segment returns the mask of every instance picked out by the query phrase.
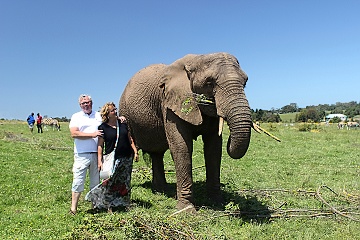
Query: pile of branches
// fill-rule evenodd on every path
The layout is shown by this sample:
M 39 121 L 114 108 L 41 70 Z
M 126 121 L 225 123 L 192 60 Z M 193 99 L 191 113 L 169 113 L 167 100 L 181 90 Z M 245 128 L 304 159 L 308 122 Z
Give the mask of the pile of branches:
M 226 217 L 240 217 L 246 219 L 258 219 L 265 218 L 271 220 L 278 218 L 300 218 L 335 217 L 339 216 L 354 221 L 360 222 L 360 195 L 356 195 L 350 194 L 344 191 L 343 194 L 339 194 L 324 185 L 319 187 L 316 191 L 273 189 L 247 190 L 239 190 L 239 195 L 250 197 L 273 199 L 274 201 L 275 195 L 284 194 L 292 194 L 304 197 L 310 197 L 319 202 L 321 207 L 318 209 L 286 209 L 287 203 L 283 202 L 278 206 L 266 210 L 262 209 L 250 211 L 238 210 L 229 210 L 221 211 L 217 214 L 211 217 L 202 218 L 200 221 L 186 222 L 180 220 L 176 222 L 175 214 L 171 214 L 165 221 L 151 220 L 137 216 L 127 221 L 127 225 L 131 226 L 128 230 L 130 235 L 137 239 L 200 239 L 198 233 L 191 228 L 202 222 L 212 221 L 217 218 Z M 333 194 L 332 202 L 343 203 L 342 205 L 334 206 L 327 201 L 323 195 Z M 327 190 L 326 194 L 321 192 Z
M 230 204 L 226 205 L 224 211 L 215 211 L 215 214 L 209 217 L 207 212 L 198 211 L 198 215 L 191 221 L 187 221 L 189 218 L 182 216 L 178 218 L 179 211 L 163 218 L 157 218 L 156 216 L 140 215 L 134 215 L 126 219 L 117 219 L 116 215 L 103 221 L 99 221 L 98 216 L 88 216 L 78 228 L 67 234 L 66 239 L 112 239 L 109 235 L 111 231 L 124 231 L 128 239 L 184 239 L 188 240 L 203 239 L 205 233 L 198 232 L 197 227 L 202 223 L 206 223 L 224 217 L 233 217 L 251 220 L 259 220 L 264 219 L 267 221 L 282 218 L 315 218 L 319 217 L 334 218 L 338 217 L 358 222 L 360 221 L 360 195 L 349 194 L 345 190 L 340 195 L 327 186 L 324 185 L 319 187 L 316 191 L 296 190 L 274 189 L 247 189 L 238 191 L 238 195 L 246 201 L 245 205 L 254 200 L 260 203 L 266 202 L 273 202 L 265 205 L 250 207 L 244 207 L 245 210 L 236 209 L 238 204 L 243 209 L 242 203 Z M 295 196 L 295 202 L 301 198 L 312 198 L 319 207 L 315 209 L 302 209 L 304 208 L 292 209 L 288 208 L 289 204 L 285 201 L 279 201 L 280 198 L 285 199 L 289 199 L 289 194 Z M 336 206 L 330 203 L 336 203 Z M 278 205 L 273 207 L 269 205 Z
M 240 190 L 238 194 L 245 196 L 253 196 L 262 198 L 273 199 L 275 194 L 281 193 L 294 194 L 311 197 L 320 202 L 321 208 L 317 209 L 286 209 L 287 201 L 281 202 L 279 206 L 269 208 L 265 213 L 263 210 L 245 211 L 236 210 L 234 211 L 229 211 L 223 215 L 227 215 L 240 217 L 256 218 L 254 219 L 262 218 L 273 219 L 278 218 L 305 217 L 309 218 L 320 217 L 335 217 L 340 216 L 349 219 L 353 221 L 360 222 L 360 195 L 349 194 L 344 189 L 343 194 L 339 194 L 326 185 L 322 185 L 315 191 L 296 190 L 295 191 L 280 189 L 245 190 Z M 341 205 L 334 206 L 332 203 L 323 196 L 322 190 L 326 190 L 333 195 L 331 202 L 341 203 Z
M 135 217 L 127 223 L 132 225 L 131 230 L 128 230 L 126 234 L 127 236 L 131 236 L 131 239 L 163 239 L 174 240 L 183 239 L 190 240 L 199 239 L 199 236 L 196 236 L 192 228 L 187 224 L 183 221 L 180 221 L 175 224 L 174 222 L 170 221 L 154 221 L 156 220 L 149 221 L 149 219 L 139 217 Z
M 269 220 L 277 218 L 305 217 L 309 218 L 320 217 L 333 217 L 340 216 L 349 219 L 353 221 L 360 222 L 360 195 L 351 194 L 343 190 L 342 194 L 337 193 L 329 187 L 325 185 L 321 185 L 316 191 L 306 190 L 267 189 L 245 189 L 238 191 L 238 194 L 246 198 L 253 197 L 261 199 L 265 202 L 270 202 L 276 200 L 278 195 L 290 194 L 298 196 L 309 197 L 319 202 L 320 208 L 312 209 L 306 209 L 300 208 L 292 209 L 288 208 L 289 204 L 285 201 L 281 201 L 277 200 L 277 206 L 271 206 L 272 204 L 266 204 L 270 207 L 265 208 L 255 209 L 251 207 L 241 211 L 239 208 L 233 209 L 227 209 L 217 216 L 215 217 L 230 216 L 242 217 L 250 219 L 269 219 Z M 146 179 L 151 180 L 151 169 L 145 168 L 140 168 L 132 170 Z M 331 201 L 327 200 L 322 191 L 327 190 L 326 194 Z M 164 172 L 168 174 L 175 172 L 169 171 Z M 330 203 L 335 201 L 337 205 Z

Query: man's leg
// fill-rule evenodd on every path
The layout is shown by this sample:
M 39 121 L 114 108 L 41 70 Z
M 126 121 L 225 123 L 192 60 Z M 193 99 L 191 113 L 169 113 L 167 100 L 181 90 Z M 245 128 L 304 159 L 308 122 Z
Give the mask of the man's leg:
M 84 189 L 84 185 L 86 176 L 87 169 L 90 163 L 89 158 L 88 160 L 89 155 L 87 154 L 75 154 L 74 157 L 73 173 L 72 194 L 71 210 L 74 215 L 76 213 L 79 200 L 81 193 Z
M 72 192 L 72 197 L 71 212 L 75 214 L 76 214 L 78 203 L 81 193 L 82 192 Z
M 89 157 L 90 162 L 89 171 L 90 186 L 90 190 L 97 186 L 100 182 L 100 174 L 98 168 L 98 166 L 97 153 L 91 153 Z

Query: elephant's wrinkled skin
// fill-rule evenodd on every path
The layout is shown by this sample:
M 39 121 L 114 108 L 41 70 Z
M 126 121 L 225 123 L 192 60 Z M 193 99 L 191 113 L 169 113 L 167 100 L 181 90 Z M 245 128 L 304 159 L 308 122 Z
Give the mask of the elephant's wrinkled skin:
M 204 146 L 204 154 L 206 169 L 206 183 L 208 196 L 215 201 L 221 201 L 220 192 L 220 169 L 222 150 L 222 136 L 218 134 L 220 116 L 227 121 L 230 131 L 227 147 L 227 151 L 230 157 L 237 159 L 243 157 L 249 146 L 251 130 L 251 117 L 249 105 L 244 92 L 244 87 L 249 77 L 242 71 L 236 58 L 228 53 L 213 53 L 215 54 L 197 55 L 189 54 L 169 65 L 159 64 L 149 66 L 136 73 L 129 81 L 119 102 L 121 114 L 127 118 L 134 139 L 138 147 L 145 152 L 149 153 L 152 159 L 153 177 L 153 188 L 157 191 L 164 191 L 166 186 L 163 161 L 165 150 L 170 149 L 175 164 L 177 183 L 177 189 L 178 209 L 186 208 L 194 211 L 192 195 L 192 161 L 193 141 L 198 135 L 202 135 Z M 216 104 L 200 104 L 193 96 L 203 96 Z

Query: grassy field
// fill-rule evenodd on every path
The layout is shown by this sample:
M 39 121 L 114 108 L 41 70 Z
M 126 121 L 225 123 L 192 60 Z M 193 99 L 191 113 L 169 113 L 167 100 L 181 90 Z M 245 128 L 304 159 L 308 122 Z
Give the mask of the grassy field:
M 295 113 L 290 113 L 280 114 L 281 121 L 287 123 L 294 123 L 296 118 L 296 115 L 300 113 L 298 112 L 293 112 Z
M 262 124 L 262 126 L 283 141 L 278 142 L 263 134 L 252 133 L 250 147 L 245 157 L 240 160 L 234 160 L 228 157 L 224 146 L 221 174 L 222 189 L 227 204 L 221 209 L 211 205 L 205 197 L 205 177 L 201 138 L 195 142 L 193 171 L 195 199 L 198 212 L 194 215 L 183 214 L 171 215 L 176 211 L 174 166 L 168 153 L 165 160 L 166 175 L 170 186 L 170 192 L 166 194 L 152 194 L 149 169 L 143 160 L 135 164 L 132 179 L 132 205 L 128 211 L 118 211 L 113 214 L 88 212 L 91 203 L 84 201 L 84 193 L 79 204 L 79 212 L 75 217 L 68 214 L 71 198 L 72 166 L 73 160 L 72 141 L 66 123 L 62 123 L 61 131 L 46 131 L 42 134 L 35 133 L 31 134 L 25 122 L 15 121 L 0 121 L 0 212 L 0 239 L 359 239 L 360 233 L 360 179 L 360 130 L 339 130 L 334 126 L 318 126 L 310 132 L 300 132 L 297 125 L 289 126 L 282 124 Z

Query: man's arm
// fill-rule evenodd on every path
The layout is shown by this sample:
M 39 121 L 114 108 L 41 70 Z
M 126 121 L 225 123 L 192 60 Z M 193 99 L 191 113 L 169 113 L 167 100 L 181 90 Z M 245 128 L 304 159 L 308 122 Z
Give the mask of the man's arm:
M 70 129 L 71 137 L 74 138 L 82 139 L 95 138 L 99 136 L 102 136 L 102 130 L 98 130 L 92 133 L 85 133 L 80 131 L 78 127 L 71 127 Z

